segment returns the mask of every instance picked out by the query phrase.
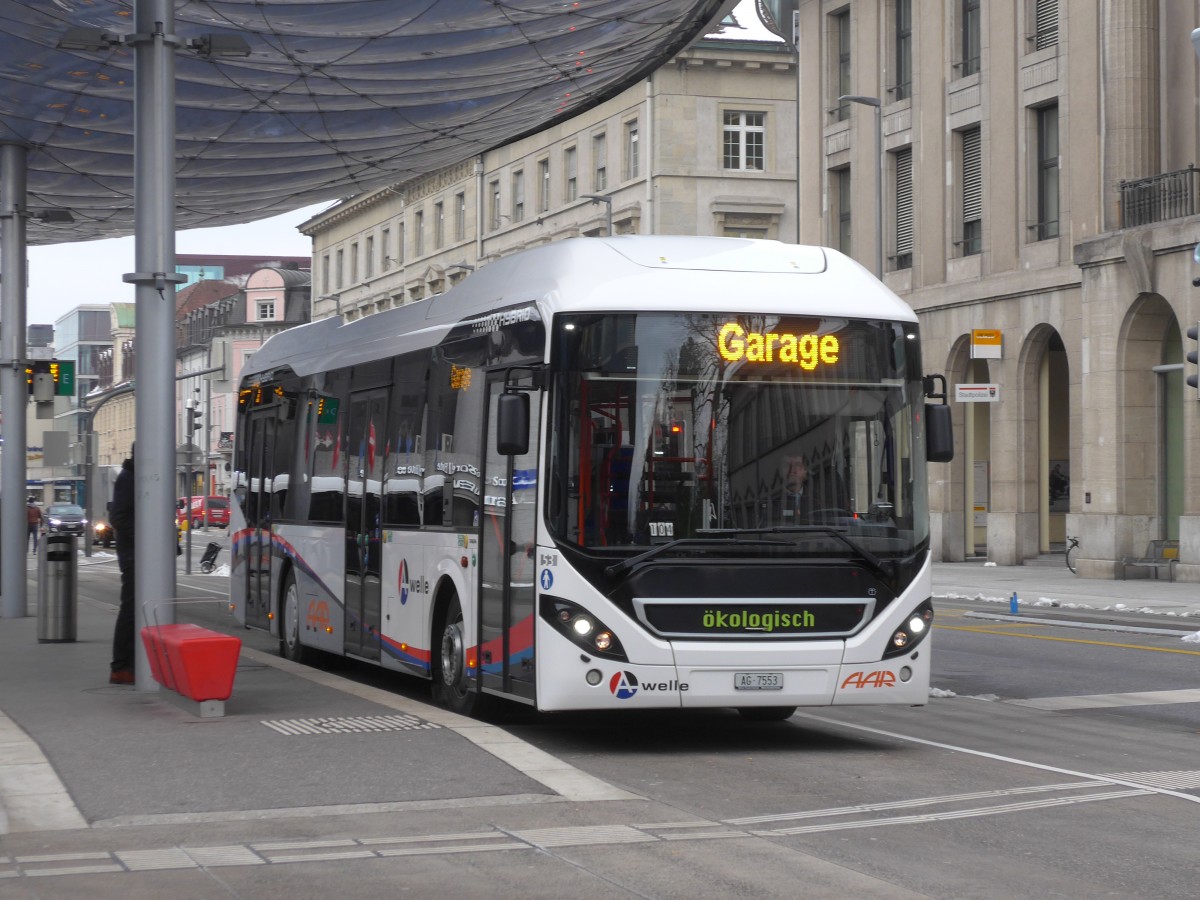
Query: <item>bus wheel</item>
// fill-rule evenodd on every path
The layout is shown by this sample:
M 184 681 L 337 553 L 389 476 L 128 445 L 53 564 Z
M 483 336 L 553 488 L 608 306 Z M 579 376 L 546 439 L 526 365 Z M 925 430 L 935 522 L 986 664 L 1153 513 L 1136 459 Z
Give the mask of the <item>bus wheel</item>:
M 738 708 L 738 712 L 745 720 L 762 722 L 781 721 L 788 719 L 795 713 L 797 707 L 754 707 Z
M 280 607 L 281 613 L 279 626 L 280 632 L 280 655 L 293 662 L 304 663 L 307 657 L 306 648 L 300 643 L 299 632 L 300 610 L 300 597 L 294 574 L 289 570 L 285 580 Z
M 471 684 L 467 674 L 466 659 L 466 649 L 467 639 L 461 605 L 456 595 L 452 595 L 446 607 L 440 638 L 436 641 L 433 662 L 433 694 L 435 701 L 452 711 L 467 716 L 474 715 L 478 704 L 478 694 Z

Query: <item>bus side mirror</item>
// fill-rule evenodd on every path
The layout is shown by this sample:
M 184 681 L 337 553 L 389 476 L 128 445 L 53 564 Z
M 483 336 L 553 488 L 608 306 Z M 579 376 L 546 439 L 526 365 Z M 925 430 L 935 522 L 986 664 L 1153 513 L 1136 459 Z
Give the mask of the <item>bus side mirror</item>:
M 954 454 L 953 431 L 951 409 L 947 403 L 925 405 L 926 433 L 926 454 L 928 462 L 949 462 L 953 460 Z
M 528 452 L 530 419 L 530 408 L 528 394 L 522 392 L 502 393 L 497 399 L 497 409 L 496 446 L 498 454 L 507 455 L 522 455 Z

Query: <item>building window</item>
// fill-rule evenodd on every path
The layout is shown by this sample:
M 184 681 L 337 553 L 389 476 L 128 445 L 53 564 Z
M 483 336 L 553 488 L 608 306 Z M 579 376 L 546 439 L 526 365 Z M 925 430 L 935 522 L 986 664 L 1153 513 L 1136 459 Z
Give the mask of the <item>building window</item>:
M 640 170 L 639 149 L 639 131 L 637 119 L 625 124 L 625 146 L 624 179 L 629 180 L 637 178 Z
M 981 17 L 980 0 L 959 0 L 961 48 L 960 76 L 976 75 L 980 69 L 980 23 Z
M 501 221 L 500 204 L 501 200 L 499 180 L 493 180 L 489 185 L 489 229 L 493 231 L 499 230 Z
M 912 0 L 895 0 L 894 13 L 895 63 L 895 79 L 892 100 L 904 100 L 912 96 Z
M 725 170 L 738 171 L 760 171 L 764 170 L 765 114 L 760 112 L 724 111 L 723 151 L 723 166 Z
M 357 284 L 359 281 L 359 244 L 356 242 L 350 244 L 350 284 Z
M 374 273 L 374 236 L 367 236 L 365 243 L 364 276 L 367 279 L 372 278 Z
M 444 246 L 445 240 L 445 220 L 444 203 L 440 201 L 434 204 L 434 249 L 440 249 Z
M 593 181 L 593 190 L 599 192 L 607 189 L 607 145 L 605 133 L 593 136 L 592 143 L 594 176 Z
M 1041 50 L 1058 44 L 1059 15 L 1058 0 L 1034 0 L 1033 12 L 1034 20 L 1034 32 L 1028 37 L 1035 50 Z
M 523 221 L 525 213 L 525 204 L 524 173 L 522 169 L 513 173 L 512 178 L 512 219 L 514 223 Z
M 398 224 L 397 260 L 400 265 L 404 265 L 406 250 L 406 228 L 404 222 L 400 221 Z
M 389 228 L 384 228 L 381 232 L 381 271 L 387 271 L 391 268 L 392 258 L 390 254 L 391 232 Z
M 982 182 L 981 129 L 977 126 L 960 132 L 961 198 L 961 248 L 963 257 L 982 253 Z
M 548 212 L 550 204 L 550 165 L 548 159 L 543 159 L 538 161 L 537 165 L 538 171 L 538 212 Z
M 259 321 L 273 321 L 275 318 L 275 300 L 263 300 L 257 302 L 257 317 Z
M 331 271 L 330 258 L 329 254 L 324 254 L 322 266 L 322 293 L 327 295 L 330 291 L 330 275 Z
M 834 213 L 832 242 L 835 248 L 846 255 L 851 255 L 851 172 L 849 166 L 830 171 L 830 186 L 832 194 L 830 206 Z
M 894 270 L 910 269 L 912 265 L 913 235 L 913 204 L 912 151 L 910 146 L 892 153 L 895 185 L 895 243 Z
M 424 233 L 424 210 L 416 212 L 414 219 L 414 251 L 416 256 L 420 257 L 425 254 Z
M 336 288 L 340 290 L 344 285 L 344 251 L 339 248 L 336 252 Z
M 571 147 L 564 150 L 564 166 L 565 202 L 572 202 L 578 198 L 578 159 L 577 148 Z
M 455 241 L 461 241 L 465 239 L 466 215 L 466 199 L 465 192 L 458 192 L 455 198 L 456 215 L 455 222 Z
M 828 18 L 829 31 L 830 61 L 833 67 L 830 80 L 832 94 L 829 105 L 834 112 L 835 121 L 846 121 L 850 116 L 850 105 L 848 101 L 840 101 L 838 98 L 852 93 L 851 78 L 851 45 L 850 14 L 848 9 L 831 14 Z
M 1042 240 L 1057 237 L 1059 233 L 1059 163 L 1058 108 L 1057 103 L 1035 110 L 1037 129 L 1037 239 Z

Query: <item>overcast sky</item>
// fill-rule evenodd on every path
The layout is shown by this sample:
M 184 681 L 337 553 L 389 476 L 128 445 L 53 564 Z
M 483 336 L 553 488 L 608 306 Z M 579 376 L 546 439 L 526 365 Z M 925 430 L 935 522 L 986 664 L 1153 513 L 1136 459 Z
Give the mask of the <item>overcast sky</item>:
M 134 286 L 122 282 L 122 275 L 136 271 L 134 237 L 30 247 L 28 253 L 27 324 L 51 324 L 79 305 L 134 301 Z M 176 233 L 176 254 L 223 254 L 277 256 L 311 256 L 311 239 L 297 232 L 296 227 L 332 203 L 324 203 L 253 223 L 229 227 L 194 229 Z

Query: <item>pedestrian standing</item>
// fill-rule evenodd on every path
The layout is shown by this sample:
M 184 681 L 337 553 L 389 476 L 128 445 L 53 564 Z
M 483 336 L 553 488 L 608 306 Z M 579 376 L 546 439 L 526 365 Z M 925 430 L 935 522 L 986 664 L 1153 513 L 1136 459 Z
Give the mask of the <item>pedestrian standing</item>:
M 113 684 L 130 685 L 135 684 L 134 586 L 135 504 L 134 463 L 132 456 L 125 460 L 114 483 L 113 496 L 110 508 L 110 520 L 115 532 L 117 557 L 121 583 L 119 608 L 114 630 L 111 668 L 109 681 Z
M 28 543 L 31 544 L 30 554 L 36 554 L 38 549 L 39 535 L 43 518 L 41 510 L 37 505 L 33 496 L 29 496 L 27 500 L 27 525 Z

